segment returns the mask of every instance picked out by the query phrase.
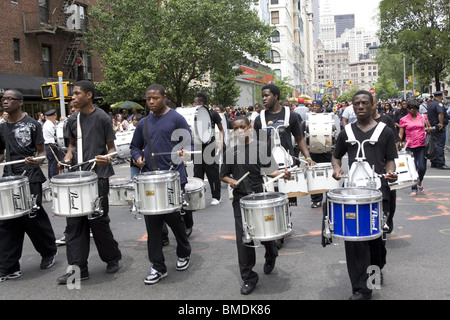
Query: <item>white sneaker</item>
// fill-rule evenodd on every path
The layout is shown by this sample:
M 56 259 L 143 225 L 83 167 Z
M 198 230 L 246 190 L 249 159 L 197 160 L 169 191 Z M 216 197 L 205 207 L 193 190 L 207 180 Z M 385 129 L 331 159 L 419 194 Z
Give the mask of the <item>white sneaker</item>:
M 160 272 L 156 270 L 152 267 L 148 276 L 144 279 L 144 283 L 147 284 L 153 284 L 159 282 L 159 281 L 167 276 L 167 272 L 163 273 Z
M 177 259 L 176 270 L 181 271 L 186 270 L 189 266 L 190 257 L 183 258 L 179 258 L 179 256 Z
M 214 198 L 213 197 L 211 204 L 213 206 L 220 204 L 220 200 L 218 200 Z

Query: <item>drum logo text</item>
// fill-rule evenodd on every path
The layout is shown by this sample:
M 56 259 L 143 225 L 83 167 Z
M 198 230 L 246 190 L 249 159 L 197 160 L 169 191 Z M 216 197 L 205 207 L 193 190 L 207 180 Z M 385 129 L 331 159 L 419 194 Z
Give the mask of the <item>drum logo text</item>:
M 378 230 L 377 225 L 378 214 L 378 210 L 374 209 L 376 210 L 372 210 L 372 230 L 373 230 L 377 231 Z
M 168 204 L 171 205 L 175 205 L 174 193 L 174 189 L 169 187 L 167 189 L 168 200 Z
M 274 221 L 274 215 L 267 215 L 269 216 L 265 216 L 264 219 L 266 222 L 269 221 Z
M 79 196 L 77 192 L 73 192 L 69 191 L 70 203 L 71 209 L 79 210 L 77 209 L 79 209 L 76 205 L 75 203 Z
M 22 210 L 25 208 L 22 208 L 21 203 L 22 198 L 20 194 L 16 194 L 12 193 L 13 198 L 13 202 L 14 210 Z

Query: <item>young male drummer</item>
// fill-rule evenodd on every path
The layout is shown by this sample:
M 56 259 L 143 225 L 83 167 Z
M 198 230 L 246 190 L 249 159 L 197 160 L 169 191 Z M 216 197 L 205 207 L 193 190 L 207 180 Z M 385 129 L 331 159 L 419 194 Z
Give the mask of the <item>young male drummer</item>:
M 372 295 L 372 289 L 368 287 L 367 283 L 369 266 L 375 265 L 381 270 L 386 262 L 386 250 L 382 238 L 380 237 L 376 239 L 368 241 L 345 241 L 345 247 L 347 266 L 352 286 L 353 295 L 349 299 L 356 300 L 371 299 Z M 373 166 L 377 174 L 385 174 L 385 178 L 381 178 L 382 184 L 380 190 L 383 194 L 383 206 L 389 200 L 389 189 L 388 182 L 394 182 L 398 179 L 395 170 L 395 164 L 394 160 L 397 156 L 397 152 L 394 135 L 393 131 L 386 126 L 379 136 L 378 141 L 373 145 L 369 143 L 364 144 L 366 161 Z M 357 118 L 357 122 L 351 124 L 351 128 L 357 140 L 361 142 L 370 138 L 378 124 L 373 118 L 372 110 L 374 102 L 373 96 L 367 91 L 360 90 L 353 96 L 352 101 Z M 340 132 L 336 144 L 332 159 L 333 171 L 333 177 L 339 181 L 343 175 L 342 164 L 342 159 L 345 154 L 348 154 L 349 168 L 357 156 L 358 145 L 347 143 L 348 138 L 345 130 Z
M 160 170 L 168 170 L 174 167 L 180 173 L 180 183 L 183 190 L 187 180 L 187 175 L 184 163 L 181 159 L 188 151 L 192 150 L 192 139 L 188 123 L 183 116 L 165 104 L 166 99 L 165 88 L 158 84 L 151 84 L 146 91 L 146 101 L 150 111 L 149 116 L 141 120 L 136 127 L 130 146 L 132 157 L 136 164 L 144 172 Z M 181 271 L 188 269 L 190 261 L 191 248 L 186 231 L 185 223 L 180 212 L 168 213 L 170 214 L 152 215 L 144 215 L 148 238 L 147 244 L 149 260 L 153 264 L 148 275 L 144 280 L 145 284 L 154 284 L 167 276 L 167 268 L 163 254 L 162 233 L 163 221 L 171 228 L 177 240 L 177 255 L 176 270 Z M 147 144 L 147 136 L 150 141 L 151 153 Z M 178 156 L 169 154 L 174 151 L 178 152 Z M 155 154 L 152 160 L 151 152 Z M 140 153 L 144 149 L 144 156 Z M 146 131 L 146 122 L 149 126 Z M 158 153 L 165 153 L 159 156 Z
M 92 231 L 93 238 L 99 253 L 100 259 L 107 264 L 106 273 L 116 273 L 119 269 L 119 260 L 121 260 L 121 252 L 110 228 L 109 207 L 108 197 L 109 191 L 109 177 L 115 175 L 111 164 L 112 158 L 103 156 L 115 152 L 115 134 L 109 116 L 101 109 L 94 106 L 93 101 L 96 90 L 94 84 L 89 81 L 83 80 L 75 83 L 71 102 L 74 108 L 79 108 L 79 115 L 68 117 L 67 131 L 70 138 L 70 142 L 64 162 L 69 164 L 76 160 L 73 153 L 76 149 L 77 157 L 83 162 L 96 158 L 95 162 L 82 166 L 80 170 L 94 170 L 98 177 L 98 194 L 101 199 L 101 204 L 103 211 L 103 215 L 91 220 L 87 216 L 66 218 L 67 224 L 65 232 L 67 249 L 67 257 L 69 265 L 80 267 L 80 280 L 89 279 L 88 261 L 90 246 L 90 231 Z M 76 271 L 72 270 L 57 279 L 58 284 L 65 284 L 72 279 Z M 77 125 L 80 126 L 82 138 L 81 139 L 82 147 L 79 151 L 77 145 Z
M 42 256 L 40 268 L 47 269 L 53 266 L 57 252 L 54 233 L 48 216 L 42 205 L 42 183 L 47 180 L 39 166 L 44 162 L 33 158 L 45 156 L 44 142 L 41 124 L 22 112 L 23 96 L 18 90 L 6 90 L 1 100 L 3 109 L 8 113 L 8 120 L 0 125 L 0 161 L 3 162 L 6 153 L 6 162 L 25 159 L 25 163 L 3 166 L 3 176 L 19 176 L 23 174 L 29 178 L 31 196 L 37 196 L 37 205 L 39 209 L 34 213 L 32 218 L 28 215 L 6 220 L 0 220 L 0 282 L 10 279 L 18 278 L 22 275 L 19 261 L 21 257 L 25 232 L 29 236 L 35 248 Z
M 238 116 L 233 121 L 233 126 L 234 134 L 237 139 L 237 144 L 231 149 L 227 149 L 226 161 L 221 168 L 220 176 L 222 181 L 229 184 L 233 189 L 233 201 L 232 203 L 235 221 L 236 239 L 239 266 L 241 277 L 244 282 L 241 288 L 241 294 L 247 295 L 251 293 L 255 288 L 259 278 L 257 273 L 252 270 L 256 262 L 256 252 L 252 242 L 247 245 L 243 244 L 243 227 L 240 200 L 245 196 L 254 192 L 257 193 L 263 192 L 263 180 L 262 175 L 264 172 L 273 177 L 279 175 L 278 167 L 273 158 L 266 155 L 267 149 L 265 142 L 253 140 L 248 130 L 251 128 L 249 119 L 244 116 Z M 268 274 L 272 272 L 278 253 L 278 249 L 275 241 L 262 241 L 261 243 L 265 248 L 265 256 L 264 273 Z M 247 172 L 251 173 L 237 185 L 238 180 L 244 176 Z M 290 174 L 285 168 L 285 179 L 290 179 Z

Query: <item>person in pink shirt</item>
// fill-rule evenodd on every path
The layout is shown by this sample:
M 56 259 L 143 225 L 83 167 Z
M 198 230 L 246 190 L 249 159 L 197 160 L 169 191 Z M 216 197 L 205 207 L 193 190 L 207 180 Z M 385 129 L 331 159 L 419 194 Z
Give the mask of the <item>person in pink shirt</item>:
M 423 179 L 426 172 L 427 165 L 425 155 L 425 143 L 426 133 L 432 130 L 430 123 L 428 121 L 427 115 L 419 113 L 420 102 L 411 99 L 407 104 L 408 114 L 400 119 L 399 128 L 399 135 L 401 139 L 405 133 L 405 141 L 408 141 L 406 150 L 412 152 L 419 177 L 419 181 L 417 185 L 412 186 L 411 196 L 416 196 L 418 191 L 420 192 L 424 192 L 424 188 L 422 184 Z

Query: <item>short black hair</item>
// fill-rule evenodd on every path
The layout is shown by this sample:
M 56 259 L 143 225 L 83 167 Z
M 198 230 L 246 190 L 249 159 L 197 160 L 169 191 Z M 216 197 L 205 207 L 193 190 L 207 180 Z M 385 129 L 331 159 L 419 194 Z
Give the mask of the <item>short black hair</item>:
M 407 107 L 409 109 L 413 109 L 411 108 L 418 109 L 419 111 L 420 107 L 420 103 L 416 100 L 410 100 L 409 102 L 408 100 Z
M 358 95 L 362 95 L 363 94 L 369 96 L 371 103 L 372 104 L 374 103 L 374 99 L 372 94 L 369 91 L 365 90 L 360 90 L 358 91 L 354 94 L 352 98 L 352 103 L 354 98 L 354 97 Z
M 7 89 L 6 91 L 5 89 L 5 93 L 7 91 L 11 91 L 16 97 L 18 99 L 23 101 L 23 95 L 19 90 L 13 89 Z
M 81 88 L 81 90 L 87 94 L 88 92 L 92 92 L 92 101 L 93 101 L 96 94 L 96 91 L 94 83 L 90 81 L 86 80 L 82 80 L 75 83 L 75 86 L 77 86 Z
M 279 101 L 281 93 L 279 87 L 274 84 L 269 84 L 262 87 L 262 91 L 267 90 L 267 89 L 271 91 L 272 94 L 277 96 Z
M 198 94 L 197 92 L 196 98 L 199 98 L 204 105 L 206 105 L 208 100 L 207 96 L 205 96 L 207 95 L 201 92 L 199 92 Z
M 146 92 L 150 91 L 151 90 L 159 91 L 162 96 L 165 96 L 165 90 L 164 86 L 163 86 L 159 84 L 153 84 L 148 87 L 147 86 Z
M 250 121 L 249 118 L 243 115 L 240 115 L 238 116 L 233 119 L 233 123 L 239 120 L 244 120 L 247 125 L 250 125 Z

